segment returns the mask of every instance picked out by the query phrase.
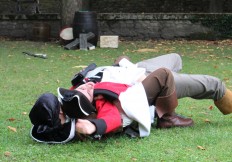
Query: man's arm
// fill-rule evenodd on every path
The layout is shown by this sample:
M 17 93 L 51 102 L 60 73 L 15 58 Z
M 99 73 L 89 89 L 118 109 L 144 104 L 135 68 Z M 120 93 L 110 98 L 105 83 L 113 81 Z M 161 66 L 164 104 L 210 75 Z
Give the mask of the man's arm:
M 78 119 L 78 120 L 76 124 L 76 131 L 79 133 L 96 136 L 94 135 L 100 136 L 104 134 L 112 132 L 116 130 L 122 126 L 121 117 L 119 112 L 116 106 L 112 103 L 104 99 L 101 99 L 96 101 L 97 117 L 97 119 Z
M 76 131 L 79 133 L 88 135 L 93 134 L 96 130 L 96 126 L 88 120 L 82 119 L 78 119 L 76 125 Z

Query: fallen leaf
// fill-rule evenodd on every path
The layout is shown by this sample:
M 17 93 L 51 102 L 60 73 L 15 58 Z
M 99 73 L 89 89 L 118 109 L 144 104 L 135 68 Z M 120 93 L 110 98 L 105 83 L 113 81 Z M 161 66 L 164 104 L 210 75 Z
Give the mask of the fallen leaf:
M 212 122 L 208 119 L 203 120 L 208 123 Z
M 209 108 L 209 110 L 213 110 L 213 106 L 211 105 Z
M 27 112 L 22 112 L 23 115 L 27 115 Z
M 197 148 L 202 150 L 206 150 L 205 149 L 204 147 L 198 145 Z
M 198 112 L 205 115 L 210 115 L 206 112 Z
M 17 132 L 17 129 L 13 127 L 9 126 L 8 125 L 8 129 L 9 129 L 14 132 Z
M 10 118 L 7 120 L 12 121 L 17 120 L 14 118 Z
M 156 49 L 152 49 L 144 48 L 146 49 L 141 49 L 135 50 L 138 52 L 158 52 L 158 50 Z
M 84 65 L 81 65 L 72 67 L 73 68 L 86 68 L 88 66 Z
M 137 161 L 137 159 L 135 158 L 131 158 L 132 161 Z
M 7 151 L 3 154 L 8 157 L 11 156 L 11 152 Z
M 229 81 L 231 79 L 229 78 L 223 78 L 224 81 Z
M 226 56 L 225 57 L 225 58 L 230 59 L 232 59 L 232 57 Z

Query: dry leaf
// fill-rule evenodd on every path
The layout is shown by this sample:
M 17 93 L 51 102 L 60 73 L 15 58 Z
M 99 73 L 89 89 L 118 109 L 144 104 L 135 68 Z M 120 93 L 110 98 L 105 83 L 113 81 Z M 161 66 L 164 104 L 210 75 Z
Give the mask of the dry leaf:
M 205 149 L 204 147 L 198 145 L 197 148 L 202 150 L 206 150 Z
M 211 121 L 209 119 L 205 119 L 204 122 L 210 123 Z
M 222 80 L 227 81 L 231 80 L 229 79 L 231 78 L 225 78 Z
M 213 110 L 213 106 L 211 105 L 209 108 L 209 110 Z
M 84 65 L 81 65 L 72 67 L 73 68 L 86 68 L 88 66 Z
M 8 157 L 11 156 L 11 152 L 7 151 L 3 154 Z
M 13 127 L 9 126 L 8 125 L 8 129 L 9 129 L 14 132 L 17 132 L 17 129 Z
M 132 161 L 137 161 L 137 159 L 135 158 L 131 158 Z
M 225 58 L 230 59 L 232 59 L 232 57 L 226 56 L 225 57 Z
M 210 115 L 206 112 L 198 112 L 205 115 Z
M 144 48 L 146 49 L 141 49 L 135 50 L 138 52 L 158 52 L 158 50 L 156 49 L 150 49 Z
M 10 118 L 7 120 L 12 121 L 17 120 L 14 118 Z

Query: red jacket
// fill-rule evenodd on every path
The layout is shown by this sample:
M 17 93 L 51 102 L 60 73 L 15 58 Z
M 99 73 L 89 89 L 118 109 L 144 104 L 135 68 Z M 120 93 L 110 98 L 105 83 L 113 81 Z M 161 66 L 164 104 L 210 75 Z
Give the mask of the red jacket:
M 114 83 L 110 82 L 99 82 L 101 83 L 96 83 L 94 87 L 94 94 L 95 96 L 99 94 L 106 96 L 102 99 L 96 100 L 95 107 L 96 105 L 97 115 L 97 119 L 91 119 L 90 121 L 95 124 L 96 128 L 95 136 L 96 135 L 100 135 L 108 133 L 114 131 L 123 125 L 122 124 L 122 123 L 120 114 L 118 109 L 112 102 L 111 103 L 109 98 L 113 99 L 117 99 L 120 93 L 125 91 L 129 86 L 125 84 Z

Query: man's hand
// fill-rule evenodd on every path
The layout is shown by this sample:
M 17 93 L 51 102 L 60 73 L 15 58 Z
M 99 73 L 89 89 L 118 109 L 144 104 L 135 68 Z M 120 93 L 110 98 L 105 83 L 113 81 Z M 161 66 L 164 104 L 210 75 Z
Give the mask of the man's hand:
M 83 119 L 78 119 L 76 125 L 76 131 L 79 133 L 87 135 L 93 134 L 96 130 L 96 128 L 94 124 L 87 120 Z

